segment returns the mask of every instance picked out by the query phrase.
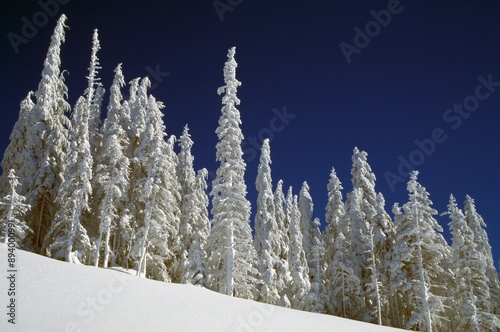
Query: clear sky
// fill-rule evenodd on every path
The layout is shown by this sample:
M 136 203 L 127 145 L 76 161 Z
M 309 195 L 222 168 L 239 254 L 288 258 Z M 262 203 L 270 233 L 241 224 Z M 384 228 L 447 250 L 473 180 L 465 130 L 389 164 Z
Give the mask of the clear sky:
M 223 83 L 222 69 L 229 48 L 236 45 L 237 78 L 243 83 L 238 92 L 245 142 L 249 199 L 255 204 L 255 180 L 258 161 L 258 148 L 265 137 L 271 137 L 272 176 L 275 183 L 281 178 L 298 193 L 303 180 L 308 182 L 315 205 L 314 215 L 323 221 L 330 168 L 335 167 L 344 187 L 344 197 L 351 188 L 350 172 L 352 151 L 356 146 L 368 153 L 368 160 L 377 177 L 377 188 L 386 198 L 386 208 L 390 215 L 394 202 L 405 203 L 407 198 L 406 184 L 408 167 L 420 170 L 420 181 L 428 190 L 437 210 L 444 213 L 451 192 L 462 206 L 466 193 L 475 198 L 477 209 L 486 221 L 496 263 L 500 260 L 500 172 L 500 3 L 496 1 L 434 1 L 430 4 L 420 1 L 251 1 L 247 0 L 195 1 L 62 0 L 8 1 L 0 4 L 0 72 L 0 104 L 2 111 L 0 150 L 4 150 L 19 110 L 19 104 L 29 90 L 36 90 L 53 27 L 61 13 L 68 15 L 66 41 L 62 49 L 62 68 L 68 70 L 69 100 L 72 106 L 85 89 L 93 29 L 98 28 L 102 48 L 99 54 L 103 84 L 108 91 L 115 66 L 121 62 L 126 80 L 148 75 L 154 84 L 153 94 L 166 105 L 164 117 L 168 133 L 179 136 L 185 124 L 189 124 L 194 142 L 195 167 L 215 172 L 215 131 L 220 113 L 221 99 L 216 92 Z M 446 230 L 448 217 L 437 217 Z

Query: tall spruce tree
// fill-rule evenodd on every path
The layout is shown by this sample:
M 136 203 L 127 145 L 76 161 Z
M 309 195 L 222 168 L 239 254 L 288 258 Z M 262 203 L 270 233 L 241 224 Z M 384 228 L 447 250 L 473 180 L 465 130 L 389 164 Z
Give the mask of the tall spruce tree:
M 70 151 L 67 155 L 64 176 L 65 180 L 61 185 L 56 200 L 60 207 L 55 216 L 55 222 L 51 226 L 44 240 L 44 248 L 48 256 L 58 259 L 63 259 L 69 262 L 82 262 L 87 263 L 91 253 L 91 246 L 87 231 L 82 224 L 83 214 L 89 210 L 89 198 L 92 193 L 91 185 L 93 160 L 90 149 L 89 138 L 89 109 L 85 98 L 79 97 L 73 113 Z
M 477 249 L 477 245 L 474 240 L 474 234 L 471 228 L 467 225 L 465 216 L 462 211 L 458 208 L 454 196 L 450 194 L 450 200 L 448 206 L 448 214 L 451 220 L 449 224 L 452 237 L 452 263 L 454 275 L 454 283 L 456 284 L 455 303 L 459 318 L 458 327 L 459 331 L 494 331 L 500 327 L 500 319 L 491 313 L 490 291 L 486 274 L 486 268 L 487 264 L 484 256 Z
M 252 299 L 256 297 L 256 290 L 255 286 L 257 274 L 256 265 L 257 256 L 252 241 L 252 235 L 249 223 L 250 215 L 250 203 L 246 198 L 246 185 L 244 179 L 246 165 L 243 159 L 243 152 L 241 146 L 243 135 L 239 126 L 241 123 L 240 114 L 236 107 L 240 102 L 236 95 L 237 88 L 241 83 L 235 78 L 237 64 L 234 58 L 236 48 L 232 47 L 228 53 L 228 59 L 224 67 L 224 77 L 225 85 L 218 89 L 219 94 L 225 93 L 222 99 L 222 113 L 216 133 L 218 137 L 216 160 L 220 163 L 216 177 L 213 182 L 211 191 L 212 203 L 213 227 L 207 243 L 209 276 L 208 285 L 212 290 L 232 296 Z
M 490 289 L 492 312 L 496 315 L 500 315 L 500 285 L 498 273 L 494 265 L 491 248 L 486 230 L 486 224 L 481 216 L 476 209 L 474 200 L 467 194 L 464 206 L 465 217 L 467 224 L 471 229 L 474 235 L 474 241 L 477 246 L 477 250 L 482 254 L 486 263 L 486 274 L 488 278 L 488 285 Z
M 26 200 L 32 207 L 26 217 L 27 222 L 34 232 L 33 244 L 35 251 L 41 252 L 43 242 L 54 218 L 56 212 L 60 207 L 56 199 L 59 192 L 60 186 L 64 179 L 65 165 L 65 160 L 69 147 L 68 136 L 69 120 L 64 113 L 71 109 L 66 100 L 67 90 L 61 70 L 60 50 L 65 37 L 66 17 L 63 13 L 58 20 L 51 41 L 44 64 L 41 81 L 35 94 L 36 101 L 31 111 L 30 126 L 27 134 L 28 138 L 24 155 L 26 159 L 19 173 L 25 178 Z
M 258 194 L 256 207 L 255 226 L 255 238 L 254 242 L 258 257 L 258 266 L 262 281 L 260 285 L 260 294 L 259 301 L 271 304 L 276 304 L 280 302 L 280 297 L 278 291 L 277 267 L 279 250 L 279 232 L 276 220 L 276 214 L 272 189 L 271 165 L 269 139 L 265 139 L 262 145 L 260 160 L 256 182 L 256 186 Z
M 121 88 L 125 85 L 120 64 L 115 68 L 115 76 L 110 91 L 110 98 L 107 115 L 102 128 L 102 143 L 98 150 L 96 172 L 93 183 L 95 189 L 94 196 L 95 215 L 99 223 L 99 237 L 97 245 L 94 265 L 98 266 L 102 244 L 104 246 L 103 267 L 107 267 L 112 255 L 115 259 L 118 247 L 111 248 L 110 239 L 112 238 L 115 243 L 122 240 L 123 230 L 120 226 L 120 218 L 125 212 L 128 198 L 129 182 L 129 159 L 125 154 L 127 143 L 122 110 L 122 99 Z

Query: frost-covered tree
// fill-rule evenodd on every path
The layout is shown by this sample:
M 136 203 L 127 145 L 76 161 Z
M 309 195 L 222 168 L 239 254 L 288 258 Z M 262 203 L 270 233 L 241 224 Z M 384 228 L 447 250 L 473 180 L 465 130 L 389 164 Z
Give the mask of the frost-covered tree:
M 288 233 L 289 229 L 289 219 L 287 218 L 286 205 L 286 199 L 283 190 L 283 181 L 279 179 L 274 194 L 275 218 L 277 226 L 277 253 L 278 259 L 276 263 L 277 283 L 278 293 L 280 297 L 279 305 L 286 307 L 290 307 L 290 303 L 288 293 L 289 287 L 291 280 L 289 263 L 288 259 L 290 250 L 289 248 L 290 242 Z
M 31 90 L 22 102 L 21 101 L 19 116 L 9 137 L 9 143 L 3 155 L 3 159 L 1 165 L 3 172 L 0 178 L 0 193 L 5 194 L 9 193 L 11 189 L 9 177 L 11 169 L 18 170 L 18 175 L 20 178 L 19 188 L 17 189 L 20 194 L 24 194 L 26 192 L 27 188 L 26 182 L 32 177 L 35 171 L 31 158 L 26 149 L 28 140 L 28 133 L 31 126 L 30 122 L 32 116 L 31 112 L 35 104 L 32 99 L 33 93 Z M 21 171 L 26 172 L 26 174 L 20 174 Z
M 172 193 L 169 189 L 171 179 L 168 172 L 169 166 L 165 153 L 168 148 L 167 143 L 164 139 L 165 134 L 165 127 L 162 119 L 163 115 L 160 110 L 164 105 L 156 101 L 154 97 L 150 95 L 146 111 L 146 126 L 141 136 L 141 143 L 136 152 L 137 158 L 144 164 L 146 171 L 146 177 L 139 179 L 136 187 L 137 195 L 144 205 L 142 216 L 136 242 L 132 251 L 137 258 L 137 274 L 163 281 L 170 281 L 170 277 L 167 269 L 166 262 L 172 254 L 168 242 L 168 235 L 172 234 L 171 225 L 173 217 L 175 200 Z
M 476 209 L 474 200 L 467 194 L 464 206 L 464 211 L 467 224 L 474 234 L 474 241 L 477 246 L 477 250 L 482 254 L 486 264 L 486 274 L 488 278 L 488 284 L 490 291 L 492 310 L 491 312 L 497 315 L 500 315 L 500 284 L 497 270 L 495 268 L 491 248 L 486 230 L 486 224 L 481 216 Z
M 27 222 L 34 232 L 34 239 L 33 244 L 36 251 L 41 251 L 43 241 L 59 207 L 56 197 L 64 178 L 66 154 L 69 148 L 68 135 L 69 120 L 64 113 L 71 108 L 66 100 L 67 90 L 60 68 L 61 64 L 60 53 L 61 46 L 64 41 L 66 15 L 61 15 L 54 31 L 44 64 L 41 81 L 35 94 L 36 101 L 30 113 L 31 115 L 29 122 L 30 126 L 27 134 L 28 138 L 24 155 L 26 159 L 23 166 L 18 172 L 25 178 L 26 200 L 32 207 L 26 217 Z
M 328 194 L 328 202 L 326 207 L 325 218 L 327 225 L 323 234 L 323 239 L 325 254 L 324 258 L 325 264 L 324 277 L 327 296 L 326 305 L 330 313 L 339 315 L 339 311 L 334 309 L 338 294 L 335 293 L 335 281 L 336 266 L 334 266 L 334 259 L 337 247 L 335 244 L 340 232 L 347 232 L 341 229 L 341 220 L 343 220 L 345 212 L 342 194 L 342 185 L 334 169 L 332 168 L 329 182 L 327 186 Z M 343 236 L 344 245 L 345 247 L 345 236 Z M 340 262 L 336 262 L 335 264 L 340 264 Z
M 125 85 L 120 64 L 115 68 L 115 76 L 110 91 L 110 98 L 107 115 L 102 128 L 102 143 L 98 150 L 96 165 L 96 174 L 93 180 L 95 205 L 97 210 L 96 217 L 99 222 L 99 234 L 94 265 L 99 265 L 101 244 L 104 248 L 103 267 L 107 267 L 110 260 L 110 255 L 114 256 L 119 249 L 115 246 L 111 248 L 110 242 L 111 236 L 115 243 L 123 240 L 123 229 L 120 225 L 120 217 L 124 214 L 128 197 L 129 183 L 129 166 L 130 162 L 124 152 L 127 145 L 127 138 L 124 126 L 123 114 L 121 105 L 122 99 L 121 88 Z
M 206 268 L 206 257 L 204 249 L 208 235 L 210 231 L 210 224 L 207 211 L 208 199 L 205 193 L 206 187 L 206 180 L 207 170 L 202 168 L 196 176 L 193 163 L 194 159 L 191 152 L 193 142 L 190 136 L 188 126 L 186 125 L 182 135 L 180 136 L 179 143 L 181 150 L 178 155 L 177 172 L 177 176 L 180 186 L 180 243 L 181 257 L 186 258 L 180 262 L 179 273 L 181 277 L 180 283 L 189 283 L 201 286 L 205 285 L 207 273 Z
M 218 89 L 219 94 L 225 93 L 222 99 L 222 112 L 216 132 L 218 138 L 216 159 L 220 164 L 212 184 L 212 203 L 213 227 L 207 245 L 209 278 L 207 283 L 212 290 L 232 296 L 253 299 L 257 296 L 255 286 L 257 273 L 256 266 L 257 257 L 255 249 L 252 243 L 252 235 L 249 223 L 250 219 L 250 203 L 246 198 L 246 185 L 244 179 L 246 165 L 243 159 L 243 152 L 241 146 L 243 135 L 240 128 L 241 121 L 239 112 L 236 107 L 240 102 L 236 95 L 237 88 L 241 83 L 237 80 L 235 75 L 237 64 L 234 58 L 236 48 L 232 47 L 228 53 L 228 59 L 224 67 L 224 77 L 225 85 Z
M 309 271 L 305 253 L 303 247 L 302 231 L 300 225 L 300 211 L 298 205 L 298 198 L 292 194 L 292 188 L 290 187 L 287 196 L 287 208 L 290 212 L 290 243 L 289 262 L 291 278 L 290 291 L 290 298 L 291 308 L 302 310 L 307 310 L 306 302 L 304 301 L 310 290 Z
M 48 256 L 58 259 L 63 259 L 68 262 L 86 262 L 90 255 L 90 241 L 86 230 L 82 224 L 83 213 L 89 210 L 89 197 L 92 193 L 91 183 L 93 159 L 90 150 L 88 125 L 89 121 L 89 111 L 84 98 L 80 97 L 75 107 L 72 120 L 71 147 L 66 159 L 66 164 L 64 176 L 65 180 L 60 187 L 56 200 L 60 207 L 50 228 L 44 240 L 44 248 Z
M 455 300 L 459 316 L 458 329 L 461 331 L 494 331 L 500 327 L 500 321 L 496 316 L 491 313 L 490 291 L 486 274 L 486 262 L 482 254 L 477 250 L 477 246 L 474 240 L 474 234 L 471 228 L 467 225 L 465 217 L 462 211 L 458 208 L 454 196 L 450 194 L 450 199 L 447 212 L 451 220 L 449 224 L 452 237 L 452 263 L 454 275 L 454 281 L 456 285 Z
M 208 218 L 208 206 L 209 202 L 207 194 L 206 195 L 207 185 L 206 180 L 208 176 L 208 172 L 205 168 L 197 172 L 194 195 L 196 204 L 194 208 L 195 208 L 196 213 L 193 217 L 193 225 L 192 242 L 189 248 L 187 264 L 188 270 L 188 282 L 194 285 L 202 286 L 206 286 L 206 282 L 208 274 L 206 259 L 206 254 L 205 247 L 210 231 L 210 222 Z
M 320 313 L 324 313 L 327 299 L 326 289 L 325 288 L 323 279 L 324 267 L 324 248 L 320 228 L 320 222 L 319 218 L 315 218 L 312 222 L 314 226 L 310 239 L 311 248 L 310 259 L 310 265 L 311 265 L 309 274 L 310 276 L 311 286 L 310 291 L 305 300 L 306 306 L 308 311 Z
M 306 258 L 308 265 L 309 273 L 313 272 L 312 259 L 312 238 L 315 231 L 315 226 L 312 219 L 313 215 L 313 208 L 314 206 L 312 198 L 309 192 L 309 188 L 308 183 L 304 181 L 300 190 L 298 200 L 300 216 L 300 223 L 301 231 L 303 239 L 303 248 L 306 254 Z M 310 273 L 310 282 L 313 277 Z
M 350 231 L 348 235 L 349 239 L 351 254 L 351 260 L 354 272 L 359 278 L 361 285 L 361 290 L 364 300 L 364 305 L 360 309 L 361 315 L 358 319 L 369 322 L 381 324 L 382 317 L 381 308 L 382 306 L 380 294 L 380 268 L 377 264 L 375 253 L 376 249 L 373 235 L 377 232 L 385 232 L 381 229 L 375 229 L 375 219 L 377 215 L 377 195 L 375 189 L 375 177 L 367 160 L 367 153 L 359 150 L 355 147 L 352 159 L 353 163 L 351 171 L 352 178 L 353 190 L 348 196 L 346 203 L 346 218 Z
M 1 215 L 0 224 L 0 234 L 3 238 L 2 243 L 4 244 L 11 243 L 16 246 L 23 246 L 23 241 L 32 231 L 24 220 L 24 216 L 31 206 L 25 203 L 25 197 L 17 193 L 16 189 L 19 184 L 19 179 L 16 175 L 14 169 L 10 169 L 7 179 L 9 180 L 10 189 L 8 193 L 0 202 Z
M 359 278 L 354 272 L 349 251 L 349 244 L 344 234 L 345 228 L 340 228 L 337 234 L 334 244 L 334 255 L 331 264 L 329 264 L 331 279 L 328 279 L 330 300 L 329 307 L 332 314 L 341 317 L 352 319 L 356 319 L 361 315 L 360 310 L 363 304 L 363 299 L 361 291 L 361 284 Z M 338 225 L 342 226 L 342 222 Z
M 390 288 L 392 295 L 398 300 L 398 320 L 401 327 L 423 331 L 442 330 L 449 329 L 445 311 L 445 304 L 448 293 L 446 289 L 451 280 L 451 273 L 449 269 L 450 251 L 449 247 L 440 233 L 442 229 L 434 217 L 438 212 L 431 207 L 432 203 L 425 188 L 417 182 L 418 171 L 413 171 L 407 186 L 409 193 L 409 202 L 405 204 L 402 209 L 396 204 L 394 208 L 396 233 L 395 240 L 391 250 L 390 275 Z
M 276 304 L 280 302 L 280 297 L 278 291 L 278 283 L 276 267 L 279 260 L 279 232 L 276 220 L 276 214 L 274 202 L 274 196 L 272 190 L 271 165 L 269 139 L 265 139 L 262 145 L 260 160 L 256 182 L 256 186 L 258 194 L 256 207 L 255 226 L 255 236 L 254 243 L 258 257 L 258 267 L 261 277 L 259 301 L 271 304 Z
M 87 106 L 89 110 L 89 136 L 90 148 L 93 155 L 96 154 L 98 146 L 100 145 L 102 137 L 99 130 L 100 124 L 101 109 L 104 90 L 98 76 L 98 72 L 101 68 L 97 54 L 101 47 L 98 37 L 98 31 L 96 28 L 93 35 L 91 58 L 89 69 L 89 73 L 87 77 L 88 81 L 88 85 L 85 93 L 85 97 L 87 101 Z

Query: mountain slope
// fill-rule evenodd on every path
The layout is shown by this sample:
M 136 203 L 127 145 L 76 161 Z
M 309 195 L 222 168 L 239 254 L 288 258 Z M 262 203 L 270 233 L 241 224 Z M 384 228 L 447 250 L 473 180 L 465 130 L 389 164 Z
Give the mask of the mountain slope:
M 163 283 L 133 276 L 121 271 L 65 263 L 16 249 L 16 325 L 8 324 L 9 316 L 5 314 L 10 298 L 7 293 L 9 286 L 7 271 L 7 247 L 0 244 L 0 266 L 2 270 L 0 304 L 3 309 L 0 331 L 194 331 L 302 331 L 306 330 L 323 331 L 391 331 L 395 329 L 358 322 L 326 315 L 308 313 L 226 296 L 209 290 L 189 285 Z

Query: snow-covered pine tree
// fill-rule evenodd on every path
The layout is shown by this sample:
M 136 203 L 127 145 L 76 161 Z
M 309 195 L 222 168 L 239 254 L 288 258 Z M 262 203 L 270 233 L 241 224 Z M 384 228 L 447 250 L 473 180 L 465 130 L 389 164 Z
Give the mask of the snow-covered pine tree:
M 326 307 L 331 314 L 338 314 L 338 310 L 334 309 L 338 294 L 335 294 L 335 274 L 336 266 L 334 266 L 334 259 L 336 252 L 336 241 L 341 231 L 346 232 L 346 230 L 340 230 L 341 221 L 344 217 L 345 212 L 342 194 L 342 185 L 336 173 L 334 168 L 332 168 L 328 185 L 327 184 L 328 196 L 328 202 L 326 207 L 325 218 L 327 225 L 323 234 L 323 239 L 325 254 L 324 259 L 325 263 L 324 278 L 327 295 Z M 345 243 L 345 235 L 343 240 Z M 335 263 L 340 265 L 340 262 Z
M 110 99 L 106 118 L 102 127 L 102 143 L 98 150 L 96 165 L 96 173 L 93 180 L 95 208 L 95 215 L 99 223 L 99 238 L 97 242 L 96 255 L 94 265 L 98 265 L 100 259 L 101 245 L 104 246 L 102 265 L 107 268 L 111 256 L 115 257 L 119 251 L 115 244 L 111 249 L 110 238 L 115 242 L 124 242 L 123 235 L 124 231 L 120 224 L 120 218 L 125 212 L 129 187 L 129 166 L 130 162 L 124 152 L 127 146 L 127 137 L 125 129 L 121 104 L 122 100 L 121 88 L 125 85 L 120 63 L 116 68 L 113 82 L 110 91 Z
M 381 229 L 374 230 L 375 223 L 374 220 L 377 215 L 377 195 L 375 191 L 375 177 L 367 160 L 367 153 L 359 150 L 355 147 L 352 159 L 353 163 L 351 171 L 352 177 L 353 191 L 348 194 L 346 205 L 346 218 L 350 232 L 346 234 L 349 238 L 351 257 L 354 272 L 359 279 L 361 284 L 361 293 L 364 299 L 364 304 L 360 311 L 362 315 L 356 319 L 381 324 L 382 317 L 381 308 L 382 306 L 380 294 L 380 269 L 375 258 L 375 251 L 374 232 L 385 232 Z
M 59 204 L 55 201 L 58 194 L 60 185 L 63 181 L 66 154 L 69 148 L 68 135 L 69 120 L 64 113 L 71 109 L 66 100 L 67 90 L 60 68 L 61 64 L 60 53 L 61 46 L 64 41 L 66 16 L 63 14 L 58 20 L 51 41 L 45 61 L 41 80 L 35 94 L 36 102 L 30 113 L 31 115 L 29 122 L 30 126 L 27 134 L 28 138 L 24 155 L 26 159 L 18 173 L 27 179 L 24 180 L 25 185 L 27 202 L 32 206 L 26 217 L 27 222 L 34 232 L 34 239 L 33 244 L 35 251 L 41 252 L 43 242 L 54 218 L 55 213 L 59 208 Z
M 72 120 L 71 147 L 66 159 L 66 165 L 64 175 L 65 180 L 61 185 L 56 200 L 60 208 L 56 213 L 55 218 L 44 240 L 44 249 L 49 257 L 76 263 L 81 262 L 86 263 L 90 256 L 91 244 L 86 230 L 82 225 L 82 219 L 83 213 L 89 210 L 89 197 L 92 193 L 91 183 L 93 159 L 90 150 L 88 125 L 89 121 L 89 109 L 84 98 L 80 97 L 75 106 Z
M 261 277 L 259 301 L 271 304 L 279 304 L 280 298 L 278 291 L 278 284 L 276 267 L 279 260 L 278 253 L 279 255 L 279 232 L 276 218 L 273 192 L 272 191 L 271 165 L 269 139 L 265 139 L 262 145 L 256 185 L 258 194 L 256 207 L 255 226 L 255 236 L 254 243 L 258 257 L 258 267 Z
M 303 249 L 306 255 L 310 276 L 309 277 L 311 282 L 313 278 L 311 274 L 313 272 L 312 259 L 312 238 L 315 228 L 312 217 L 313 217 L 313 208 L 314 206 L 312 198 L 309 192 L 309 187 L 306 181 L 304 181 L 300 190 L 298 200 L 300 216 L 300 223 L 301 231 L 303 239 Z
M 3 172 L 0 178 L 0 193 L 2 196 L 8 194 L 11 190 L 9 177 L 11 169 L 18 170 L 17 174 L 20 178 L 19 188 L 16 189 L 21 195 L 25 193 L 27 189 L 26 181 L 32 177 L 35 171 L 31 156 L 28 153 L 26 149 L 28 138 L 28 133 L 31 127 L 30 122 L 32 117 L 31 112 L 35 104 L 32 100 L 33 93 L 31 90 L 22 102 L 21 101 L 19 116 L 9 137 L 9 143 L 3 155 L 3 159 L 1 165 Z M 25 172 L 28 174 L 21 174 L 21 172 Z M 24 164 L 29 163 L 29 165 Z
M 196 215 L 194 215 L 193 224 L 192 243 L 189 248 L 188 259 L 188 282 L 194 285 L 202 286 L 206 286 L 206 282 L 208 274 L 206 260 L 206 254 L 205 247 L 210 231 L 210 221 L 208 218 L 208 208 L 209 200 L 206 193 L 208 172 L 206 169 L 200 169 L 197 174 L 195 185 L 194 200 L 196 203 L 195 207 Z
M 334 254 L 332 262 L 329 266 L 331 278 L 328 282 L 329 284 L 329 293 L 331 301 L 329 305 L 332 314 L 341 317 L 352 319 L 357 319 L 361 314 L 360 310 L 363 306 L 363 299 L 361 291 L 361 284 L 359 278 L 354 272 L 348 243 L 344 233 L 349 231 L 347 227 L 343 225 L 344 218 L 342 218 L 339 224 L 339 229 L 334 244 Z
M 452 236 L 452 264 L 454 275 L 454 283 L 456 284 L 455 299 L 455 303 L 459 318 L 458 327 L 458 331 L 494 331 L 500 329 L 500 321 L 496 316 L 491 313 L 490 292 L 488 284 L 488 279 L 486 275 L 486 261 L 481 253 L 477 249 L 474 239 L 474 234 L 471 228 L 467 225 L 465 217 L 462 211 L 458 208 L 454 196 L 450 194 L 450 199 L 447 212 L 451 220 L 449 225 Z
M 390 271 L 391 275 L 390 284 L 391 293 L 398 301 L 398 319 L 401 327 L 429 332 L 433 330 L 439 331 L 449 329 L 449 323 L 445 315 L 445 304 L 448 294 L 446 287 L 451 283 L 451 271 L 449 270 L 450 248 L 440 233 L 442 229 L 433 216 L 437 214 L 436 210 L 431 207 L 432 203 L 425 188 L 417 182 L 418 171 L 413 171 L 407 186 L 409 193 L 409 202 L 403 205 L 403 210 L 396 204 L 393 210 L 395 217 L 396 236 L 391 252 Z
M 204 249 L 207 237 L 210 231 L 210 223 L 208 218 L 206 190 L 205 176 L 207 171 L 203 169 L 196 175 L 193 164 L 194 160 L 191 151 L 193 144 L 187 124 L 182 134 L 179 139 L 179 145 L 181 149 L 178 155 L 177 172 L 177 176 L 180 186 L 180 246 L 181 256 L 186 259 L 179 261 L 179 274 L 181 278 L 180 282 L 204 286 L 206 279 L 206 257 Z
M 8 193 L 0 202 L 1 215 L 0 222 L 0 235 L 3 237 L 2 244 L 12 244 L 17 247 L 24 247 L 24 240 L 32 231 L 24 220 L 24 216 L 31 206 L 25 203 L 25 197 L 18 194 L 16 189 L 19 184 L 19 179 L 16 175 L 14 169 L 10 169 L 7 179 L 9 180 L 10 188 Z
M 500 284 L 497 270 L 495 268 L 488 236 L 486 230 L 486 224 L 481 216 L 476 209 L 474 200 L 467 194 L 464 205 L 464 211 L 467 224 L 471 229 L 474 235 L 474 241 L 477 246 L 477 250 L 482 254 L 486 264 L 486 274 L 488 278 L 488 284 L 490 291 L 492 310 L 491 312 L 500 317 Z
M 289 236 L 289 219 L 287 218 L 286 207 L 286 201 L 283 190 L 283 181 L 279 179 L 274 194 L 275 217 L 276 221 L 278 234 L 277 239 L 277 249 L 278 260 L 276 263 L 277 283 L 278 293 L 280 297 L 279 305 L 286 307 L 290 307 L 290 303 L 288 295 L 291 280 L 289 264 L 289 247 L 290 243 Z
M 165 153 L 168 148 L 167 143 L 164 139 L 165 134 L 165 127 L 162 119 L 163 115 L 160 110 L 164 105 L 156 101 L 154 97 L 149 96 L 146 112 L 146 126 L 141 136 L 141 143 L 136 152 L 137 157 L 143 164 L 146 170 L 146 177 L 138 179 L 136 190 L 138 197 L 144 205 L 143 217 L 139 222 L 140 226 L 136 242 L 132 251 L 137 258 L 137 274 L 157 280 L 171 281 L 166 263 L 172 254 L 168 244 L 168 237 L 171 232 L 171 223 L 174 211 L 174 198 L 169 189 L 170 180 L 168 171 L 169 165 Z
M 228 59 L 224 67 L 224 77 L 225 85 L 218 89 L 219 94 L 225 93 L 222 99 L 222 113 L 216 133 L 218 137 L 216 160 L 220 162 L 216 177 L 213 182 L 211 195 L 212 201 L 213 228 L 209 237 L 207 247 L 209 276 L 208 285 L 212 290 L 232 296 L 252 299 L 256 298 L 256 278 L 258 274 L 256 267 L 257 257 L 255 249 L 252 243 L 252 235 L 249 223 L 250 217 L 250 203 L 246 198 L 246 185 L 244 179 L 246 165 L 243 159 L 243 152 L 241 146 L 243 135 L 239 126 L 241 121 L 239 112 L 235 106 L 241 102 L 236 96 L 237 88 L 241 83 L 237 80 L 235 75 L 237 64 L 234 58 L 236 48 L 232 47 L 228 53 Z
M 289 262 L 291 278 L 290 291 L 290 297 L 291 309 L 307 310 L 305 299 L 309 293 L 310 289 L 309 272 L 305 253 L 303 247 L 302 231 L 300 225 L 300 214 L 297 195 L 292 195 L 292 189 L 290 186 L 287 196 L 287 208 L 290 212 L 290 243 Z
M 100 123 L 101 109 L 104 90 L 98 76 L 98 72 L 101 68 L 97 54 L 101 47 L 98 36 L 98 31 L 96 28 L 93 35 L 91 58 L 89 69 L 89 73 L 87 77 L 88 81 L 88 86 L 84 95 L 87 101 L 87 106 L 89 110 L 89 137 L 90 147 L 92 155 L 96 155 L 97 149 L 101 142 L 102 136 L 100 132 Z
M 309 272 L 311 285 L 310 291 L 305 300 L 307 310 L 312 312 L 323 313 L 325 312 L 325 307 L 327 300 L 327 295 L 323 279 L 324 269 L 324 247 L 322 239 L 322 235 L 320 229 L 320 221 L 318 217 L 313 220 L 313 232 L 310 238 L 311 249 L 310 260 L 311 267 Z

